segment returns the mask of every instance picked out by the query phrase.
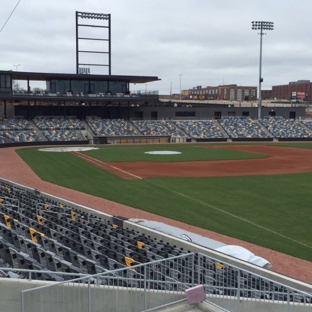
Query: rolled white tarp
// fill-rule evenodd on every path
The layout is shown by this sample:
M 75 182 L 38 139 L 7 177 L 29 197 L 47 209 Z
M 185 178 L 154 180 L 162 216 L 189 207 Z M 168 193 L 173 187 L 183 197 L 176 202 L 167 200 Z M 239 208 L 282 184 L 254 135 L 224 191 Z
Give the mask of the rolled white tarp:
M 226 246 L 222 246 L 215 249 L 216 250 L 231 256 L 247 262 L 252 263 L 256 265 L 267 269 L 271 269 L 272 265 L 265 259 L 261 257 L 255 255 L 247 249 L 243 247 L 235 245 L 224 245 Z
M 239 259 L 256 265 L 267 269 L 271 269 L 272 265 L 265 259 L 261 257 L 255 255 L 247 249 L 240 246 L 232 245 L 227 245 L 223 243 L 200 235 L 187 231 L 181 229 L 173 226 L 168 225 L 164 223 L 156 221 L 151 221 L 143 219 L 138 219 L 132 218 L 128 220 L 154 230 L 191 242 L 195 244 L 215 250 Z

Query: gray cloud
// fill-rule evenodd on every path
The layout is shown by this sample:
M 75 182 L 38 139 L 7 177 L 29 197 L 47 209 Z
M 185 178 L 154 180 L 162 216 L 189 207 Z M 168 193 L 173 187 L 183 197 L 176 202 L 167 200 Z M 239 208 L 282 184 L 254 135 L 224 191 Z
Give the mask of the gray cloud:
M 105 3 L 97 0 L 52 1 L 22 0 L 6 26 L 0 34 L 0 69 L 14 70 L 14 65 L 20 64 L 19 70 L 28 71 L 75 72 L 75 11 L 110 13 L 112 17 L 112 74 L 153 75 L 160 77 L 161 81 L 133 88 L 147 88 L 151 90 L 158 90 L 162 93 L 170 93 L 171 83 L 173 92 L 179 92 L 180 75 L 183 90 L 198 85 L 218 85 L 223 83 L 235 83 L 239 85 L 258 85 L 260 38 L 255 30 L 251 30 L 251 21 L 256 20 L 274 21 L 275 29 L 263 37 L 263 88 L 269 88 L 273 85 L 283 84 L 300 79 L 311 79 L 312 49 L 309 34 L 312 22 L 308 13 L 312 8 L 312 2 L 308 0 L 299 0 L 294 3 L 282 0 L 256 0 L 252 1 L 240 0 L 221 0 L 217 1 L 195 0 L 148 1 L 138 0 L 116 0 Z M 0 0 L 0 28 L 15 6 L 15 1 Z M 88 35 L 94 33 L 90 28 Z

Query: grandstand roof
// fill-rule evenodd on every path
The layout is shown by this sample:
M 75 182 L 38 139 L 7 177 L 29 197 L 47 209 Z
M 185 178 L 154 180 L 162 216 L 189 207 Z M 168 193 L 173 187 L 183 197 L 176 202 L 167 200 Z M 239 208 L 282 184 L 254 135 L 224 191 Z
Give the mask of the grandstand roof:
M 53 73 L 31 72 L 21 72 L 15 71 L 9 70 L 11 71 L 0 71 L 0 74 L 8 74 L 12 75 L 12 79 L 17 80 L 44 81 L 52 79 L 66 79 L 83 80 L 87 79 L 97 81 L 126 81 L 130 83 L 143 83 L 156 81 L 161 80 L 156 76 L 144 76 L 122 75 L 110 75 L 88 74 L 89 75 L 84 74 L 62 73 Z

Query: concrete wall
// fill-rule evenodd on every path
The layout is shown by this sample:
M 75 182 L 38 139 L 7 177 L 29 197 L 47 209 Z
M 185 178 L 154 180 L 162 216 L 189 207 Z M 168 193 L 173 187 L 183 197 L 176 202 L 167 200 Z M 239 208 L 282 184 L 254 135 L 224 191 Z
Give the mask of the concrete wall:
M 5 117 L 5 113 L 7 118 L 10 117 L 14 117 L 14 106 L 8 105 L 7 105 L 6 109 L 6 113 L 5 111 L 4 105 L 2 105 L 4 104 L 0 105 L 0 117 Z
M 24 299 L 24 304 L 25 310 L 21 311 L 22 301 L 21 292 L 24 290 L 54 284 L 53 282 L 33 281 L 13 279 L 0 279 L 0 297 L 1 311 L 10 312 L 19 312 L 48 311 L 67 312 L 71 311 L 78 312 L 83 312 L 88 311 L 89 304 L 88 295 L 90 295 L 90 302 L 91 312 L 101 312 L 105 311 L 120 312 L 131 312 L 144 311 L 144 307 L 150 308 L 168 304 L 172 302 L 185 299 L 186 296 L 184 292 L 177 293 L 171 292 L 154 291 L 145 293 L 143 289 L 139 290 L 108 286 L 97 286 L 91 284 L 89 290 L 87 284 L 67 284 L 54 287 L 44 288 L 30 293 L 26 293 Z M 312 306 L 300 304 L 292 304 L 289 311 L 285 302 L 274 302 L 261 300 L 240 298 L 240 300 L 227 298 L 219 298 L 215 296 L 207 296 L 207 300 L 230 311 L 245 312 L 249 311 L 266 312 L 278 312 L 295 311 L 308 312 L 312 310 Z M 146 293 L 146 301 L 143 299 Z
M 306 305 L 293 303 L 289 305 L 289 309 L 286 302 L 274 302 L 267 300 L 263 300 L 249 299 L 243 298 L 232 300 L 234 299 L 218 298 L 208 297 L 207 299 L 211 302 L 232 312 L 248 312 L 252 311 L 259 312 L 284 312 L 293 311 L 308 312 L 312 311 L 312 306 L 307 304 Z
M 189 103 L 177 104 L 179 107 L 173 107 L 173 105 L 167 106 L 163 104 L 151 104 L 148 106 L 107 106 L 91 106 L 68 106 L 64 107 L 46 106 L 33 106 L 29 108 L 26 106 L 15 106 L 15 116 L 23 116 L 26 118 L 32 118 L 36 116 L 76 116 L 81 119 L 85 118 L 85 116 L 98 116 L 104 118 L 112 119 L 114 118 L 133 119 L 137 120 L 140 119 L 148 120 L 155 119 L 160 120 L 164 119 L 168 120 L 177 119 L 214 119 L 216 114 L 220 115 L 221 117 L 234 116 L 242 116 L 248 114 L 252 119 L 256 119 L 258 115 L 258 111 L 257 107 L 230 107 L 227 105 L 215 104 L 194 106 L 194 103 L 190 103 L 194 107 L 186 107 Z M 296 118 L 300 117 L 305 118 L 305 107 L 268 107 L 262 106 L 262 117 L 267 116 L 275 111 L 276 116 L 281 116 L 287 119 L 290 117 L 290 112 L 295 112 Z M 190 114 L 193 116 L 183 116 L 183 114 Z
M 81 312 L 88 311 L 89 304 L 88 297 L 90 294 L 90 306 L 92 312 L 114 311 L 119 312 L 132 312 L 143 311 L 145 306 L 148 308 L 164 305 L 177 300 L 186 299 L 185 292 L 175 293 L 164 292 L 158 291 L 145 293 L 143 289 L 132 289 L 109 286 L 98 286 L 91 284 L 89 289 L 87 284 L 63 284 L 55 287 L 42 288 L 33 292 L 25 293 L 24 300 L 24 304 L 25 310 L 22 312 L 45 311 L 70 312 L 68 311 Z M 0 311 L 7 312 L 21 312 L 22 300 L 21 292 L 24 290 L 55 284 L 54 282 L 33 281 L 14 279 L 0 279 L 0 302 L 1 306 Z M 146 294 L 146 302 L 144 299 Z
M 253 119 L 257 119 L 258 115 L 258 107 L 229 107 L 226 105 L 206 105 L 208 106 L 194 107 L 161 107 L 157 106 L 137 107 L 130 108 L 129 115 L 129 119 L 138 119 L 138 112 L 141 112 L 143 120 L 150 120 L 156 114 L 158 120 L 165 119 L 165 120 L 180 119 L 214 119 L 216 115 L 223 117 L 234 116 L 238 117 L 247 115 Z M 297 118 L 305 118 L 305 107 L 262 107 L 262 117 L 268 116 L 273 113 L 277 116 L 281 116 L 287 119 L 290 118 L 290 112 L 294 112 Z M 125 111 L 121 110 L 122 116 L 127 116 Z M 193 116 L 186 116 L 191 114 Z M 179 116 L 184 114 L 185 116 Z

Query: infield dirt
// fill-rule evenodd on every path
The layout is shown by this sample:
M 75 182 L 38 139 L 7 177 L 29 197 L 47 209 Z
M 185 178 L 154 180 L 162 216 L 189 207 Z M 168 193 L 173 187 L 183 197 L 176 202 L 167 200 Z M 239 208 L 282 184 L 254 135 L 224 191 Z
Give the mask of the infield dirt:
M 267 175 L 293 173 L 297 173 L 312 172 L 312 149 L 296 148 L 274 146 L 254 145 L 234 145 L 232 146 L 222 146 L 202 147 L 213 149 L 232 149 L 232 150 L 264 154 L 268 156 L 267 158 L 258 159 L 236 160 L 201 161 L 179 162 L 131 162 L 105 163 L 79 152 L 73 152 L 74 154 L 99 167 L 125 179 L 145 178 L 154 177 L 205 177 Z

